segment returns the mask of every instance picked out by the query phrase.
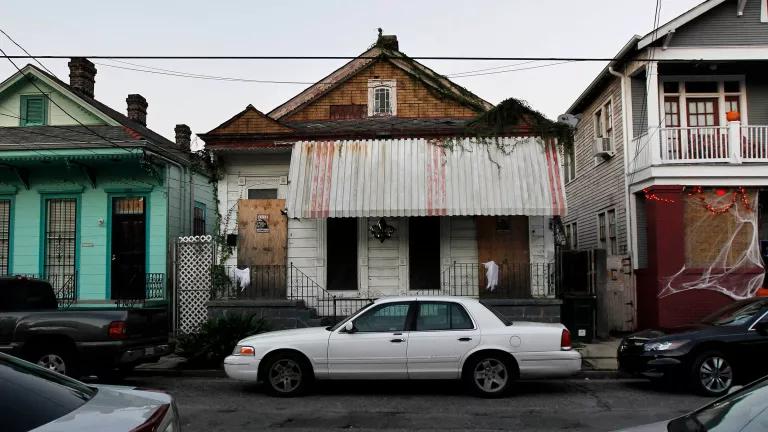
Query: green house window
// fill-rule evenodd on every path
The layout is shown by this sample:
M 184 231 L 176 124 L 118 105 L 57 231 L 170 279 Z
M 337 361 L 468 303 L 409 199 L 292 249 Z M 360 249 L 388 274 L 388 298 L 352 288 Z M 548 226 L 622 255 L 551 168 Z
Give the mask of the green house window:
M 199 202 L 195 202 L 193 220 L 193 235 L 197 236 L 202 235 L 206 235 L 206 207 L 204 203 Z
M 32 126 L 47 125 L 47 97 L 44 95 L 21 95 L 20 126 Z

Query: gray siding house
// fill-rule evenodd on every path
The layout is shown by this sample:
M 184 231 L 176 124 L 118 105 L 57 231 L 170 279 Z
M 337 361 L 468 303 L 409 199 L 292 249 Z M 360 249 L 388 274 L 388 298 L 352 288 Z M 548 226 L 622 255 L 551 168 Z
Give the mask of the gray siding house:
M 599 304 L 608 311 L 610 331 L 657 326 L 668 327 L 693 321 L 714 309 L 735 300 L 752 296 L 764 285 L 764 263 L 768 249 L 768 220 L 765 203 L 768 189 L 768 2 L 753 0 L 707 0 L 644 36 L 634 36 L 566 111 L 578 118 L 574 149 L 564 156 L 564 172 L 570 212 L 563 222 L 572 249 L 606 249 L 609 287 Z

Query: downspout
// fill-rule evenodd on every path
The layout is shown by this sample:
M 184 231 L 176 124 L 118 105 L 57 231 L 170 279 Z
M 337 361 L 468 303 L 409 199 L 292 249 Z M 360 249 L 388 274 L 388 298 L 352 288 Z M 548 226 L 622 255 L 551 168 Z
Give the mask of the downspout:
M 628 122 L 628 110 L 626 94 L 626 85 L 627 75 L 614 71 L 613 66 L 609 65 L 608 72 L 612 75 L 620 78 L 621 94 L 622 120 L 623 151 L 624 163 L 624 187 L 626 230 L 626 234 L 628 253 L 630 257 L 630 274 L 636 266 L 636 256 L 634 246 L 633 209 L 631 205 L 631 199 L 628 181 L 629 175 L 629 147 L 631 141 L 629 133 L 630 129 Z M 637 321 L 636 313 L 637 309 L 636 294 L 633 300 L 635 304 L 633 306 L 633 325 L 636 325 Z M 634 277 L 630 277 L 630 286 L 635 285 L 635 281 Z

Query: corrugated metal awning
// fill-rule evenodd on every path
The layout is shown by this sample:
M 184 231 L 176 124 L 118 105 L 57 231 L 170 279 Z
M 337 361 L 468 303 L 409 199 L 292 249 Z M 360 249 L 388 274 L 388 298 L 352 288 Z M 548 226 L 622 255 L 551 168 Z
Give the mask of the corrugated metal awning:
M 296 142 L 291 158 L 287 204 L 288 217 L 301 218 L 494 215 L 566 215 L 566 202 L 556 146 L 534 137 L 506 137 L 494 139 L 461 138 L 441 140 L 413 139 L 308 141 Z

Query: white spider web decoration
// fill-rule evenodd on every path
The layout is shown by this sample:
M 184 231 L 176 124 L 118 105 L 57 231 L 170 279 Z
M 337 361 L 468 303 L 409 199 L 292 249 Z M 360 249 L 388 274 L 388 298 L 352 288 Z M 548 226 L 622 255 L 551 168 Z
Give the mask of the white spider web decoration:
M 685 230 L 684 234 L 685 250 L 685 263 L 678 272 L 667 278 L 666 284 L 657 297 L 662 298 L 680 292 L 695 289 L 713 290 L 738 300 L 753 297 L 762 286 L 765 274 L 760 252 L 758 229 L 758 193 L 748 191 L 743 195 L 733 191 L 720 196 L 707 190 L 701 194 L 690 194 L 685 197 Z M 717 214 L 705 208 L 705 201 L 710 204 L 712 209 L 721 209 L 733 203 L 727 211 Z M 748 199 L 748 204 L 744 203 L 743 198 Z

